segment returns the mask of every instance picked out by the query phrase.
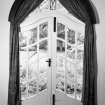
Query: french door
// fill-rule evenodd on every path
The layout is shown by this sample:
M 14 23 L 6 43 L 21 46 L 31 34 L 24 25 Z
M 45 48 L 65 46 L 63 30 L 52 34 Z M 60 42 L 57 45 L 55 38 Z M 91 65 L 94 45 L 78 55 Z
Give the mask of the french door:
M 80 101 L 77 100 L 81 100 L 82 92 L 82 80 L 83 74 L 82 76 L 83 65 L 84 35 L 84 29 L 77 26 L 79 26 L 80 25 L 69 20 L 69 21 L 64 19 L 60 17 L 51 17 L 53 16 L 39 20 L 33 24 L 27 26 L 22 28 L 22 30 L 19 35 L 19 39 L 20 65 L 20 81 L 22 100 L 22 104 L 25 105 L 77 105 L 81 105 Z

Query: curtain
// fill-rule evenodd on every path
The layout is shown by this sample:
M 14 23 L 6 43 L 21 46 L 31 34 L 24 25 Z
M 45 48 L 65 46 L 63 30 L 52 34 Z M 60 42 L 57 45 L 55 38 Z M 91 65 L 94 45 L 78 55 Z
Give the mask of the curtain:
M 90 9 L 92 12 L 92 8 L 86 6 L 86 3 L 81 0 L 59 0 L 64 7 L 73 15 L 77 18 L 86 23 L 85 32 L 85 37 L 84 61 L 84 74 L 83 88 L 83 100 L 82 98 L 83 105 L 97 105 L 97 72 L 96 51 L 95 34 L 93 24 L 94 22 L 91 20 L 95 20 L 95 16 L 89 13 Z M 21 94 L 19 84 L 19 34 L 19 26 L 21 22 L 25 20 L 25 18 L 44 0 L 15 0 L 15 1 L 12 7 L 9 15 L 10 27 L 10 57 L 9 76 L 9 80 L 8 99 L 8 105 L 21 105 Z M 89 0 L 85 0 L 87 1 Z
M 84 49 L 84 59 L 83 76 L 83 92 L 82 99 L 83 105 L 97 105 L 97 64 L 96 47 L 95 34 L 93 25 L 94 21 L 93 22 L 90 15 L 93 15 L 89 13 L 90 10 L 83 5 L 83 1 L 81 4 L 81 0 L 80 1 L 78 0 L 60 0 L 60 1 L 69 12 L 76 17 L 85 23 L 86 27 L 85 25 L 85 32 Z M 93 16 L 94 18 L 94 13 Z
M 20 2 L 17 0 L 14 3 L 14 4 L 11 10 L 13 12 L 10 12 L 9 19 L 10 23 L 11 21 L 10 28 L 10 58 L 9 63 L 10 61 L 9 68 L 9 84 L 8 88 L 9 86 L 8 91 L 8 105 L 21 105 L 21 94 L 19 84 L 19 34 L 18 36 L 19 32 L 19 26 L 22 21 L 27 17 L 29 13 L 37 7 L 43 0 L 20 0 Z

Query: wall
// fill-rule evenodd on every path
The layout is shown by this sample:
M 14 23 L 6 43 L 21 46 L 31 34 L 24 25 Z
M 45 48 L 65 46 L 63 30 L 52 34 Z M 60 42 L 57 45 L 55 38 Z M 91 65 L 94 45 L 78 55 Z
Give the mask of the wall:
M 11 7 L 14 0 L 0 0 L 0 105 L 7 105 L 7 98 L 8 94 L 7 96 L 8 90 L 8 84 L 9 70 L 8 71 L 9 65 L 9 28 L 8 15 Z
M 14 0 L 0 0 L 0 105 L 7 105 L 8 89 L 8 83 L 9 71 L 8 67 L 9 69 L 9 27 L 8 16 L 9 12 Z M 105 57 L 104 52 L 105 54 L 105 5 L 104 7 L 105 3 L 105 0 L 92 0 L 93 3 L 96 7 L 98 11 L 100 19 L 100 24 L 96 25 L 97 41 L 97 47 L 98 63 L 98 105 L 104 105 L 105 103 L 105 69 L 104 71 L 105 67 Z
M 98 105 L 105 105 L 105 0 L 92 0 L 95 6 L 96 7 L 99 14 L 100 22 L 101 23 L 96 25 L 97 40 L 97 49 L 98 63 Z

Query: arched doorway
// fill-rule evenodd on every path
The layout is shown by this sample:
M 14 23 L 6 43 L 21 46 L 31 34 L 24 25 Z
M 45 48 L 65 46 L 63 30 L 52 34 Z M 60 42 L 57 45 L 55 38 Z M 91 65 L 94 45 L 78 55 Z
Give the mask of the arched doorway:
M 10 29 L 10 72 L 9 81 L 8 100 L 8 104 L 21 105 L 51 105 L 68 105 L 70 104 L 77 105 L 81 104 L 86 105 L 90 104 L 97 105 L 97 90 L 96 86 L 97 74 L 96 52 L 95 45 L 94 30 L 93 26 L 96 22 L 95 16 L 93 12 L 94 12 L 88 0 L 85 2 L 81 0 L 40 0 L 15 0 L 10 12 L 9 17 L 9 21 L 11 22 Z M 80 102 L 82 98 L 82 103 Z M 90 10 L 92 11 L 90 14 Z
M 20 82 L 21 86 L 22 104 L 25 105 L 73 105 L 71 104 L 77 105 L 81 105 L 83 78 L 83 64 L 84 42 L 84 38 L 85 24 L 68 13 L 64 8 L 60 8 L 53 11 L 47 9 L 43 10 L 39 13 L 35 14 L 37 12 L 34 12 L 20 25 L 21 29 L 19 36 L 20 42 L 19 41 L 20 65 Z

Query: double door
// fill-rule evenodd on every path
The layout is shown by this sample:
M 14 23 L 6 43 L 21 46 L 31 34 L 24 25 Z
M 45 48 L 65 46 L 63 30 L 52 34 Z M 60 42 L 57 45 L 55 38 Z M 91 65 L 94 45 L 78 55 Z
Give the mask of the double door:
M 83 50 L 84 42 L 83 38 L 84 38 L 83 32 L 83 28 L 77 27 L 80 26 L 76 23 L 67 19 L 66 20 L 61 17 L 49 17 L 37 21 L 35 23 L 23 28 L 22 31 L 19 36 L 20 40 L 19 44 L 20 46 L 19 53 L 20 51 L 20 75 L 21 93 L 23 101 L 22 102 L 23 105 L 74 105 L 81 105 L 80 101 L 82 96 L 82 80 L 83 76 L 82 72 L 83 68 Z M 23 75 L 24 72 L 24 77 Z

